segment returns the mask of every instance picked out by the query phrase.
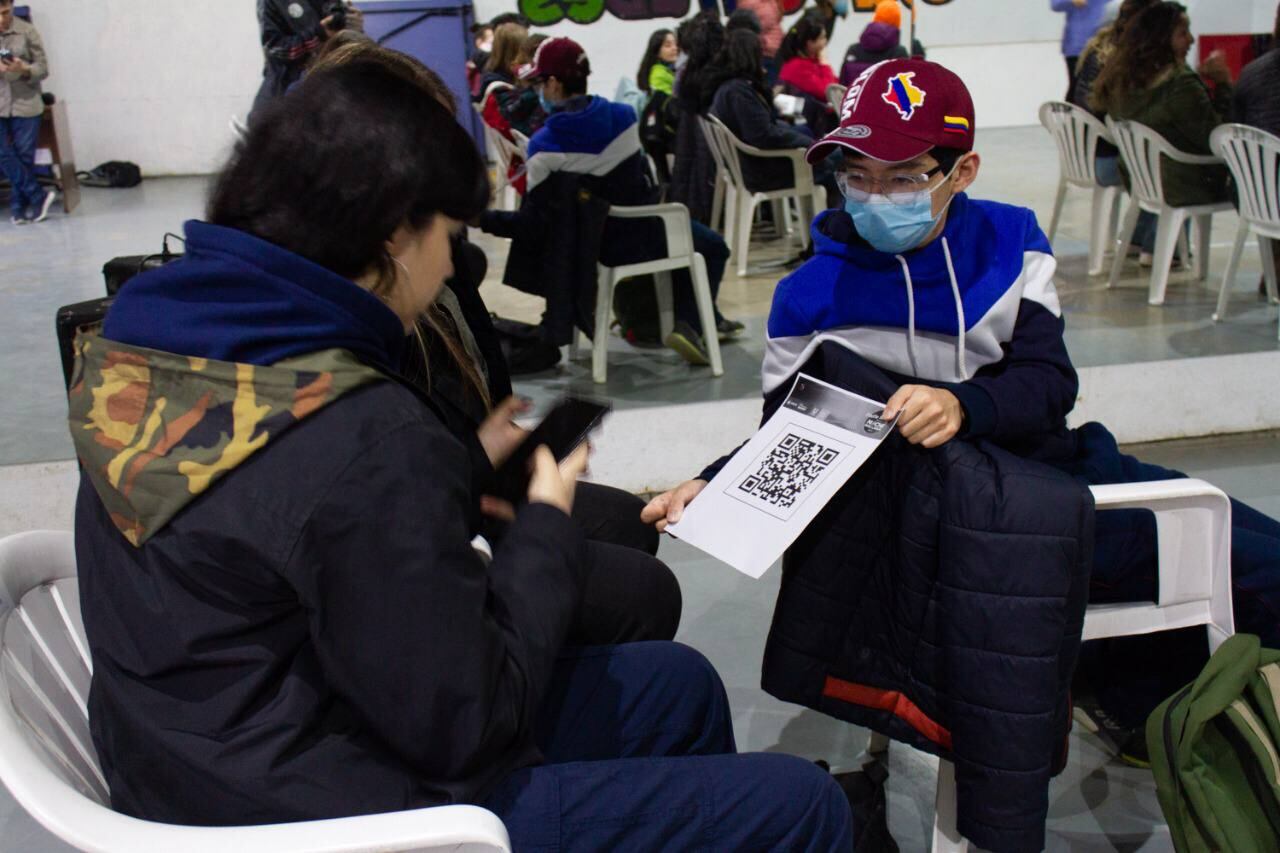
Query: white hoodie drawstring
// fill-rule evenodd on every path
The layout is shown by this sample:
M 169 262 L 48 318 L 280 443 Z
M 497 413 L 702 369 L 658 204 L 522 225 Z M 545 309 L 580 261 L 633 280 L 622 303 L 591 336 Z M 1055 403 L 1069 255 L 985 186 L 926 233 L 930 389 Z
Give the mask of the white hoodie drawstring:
M 966 322 L 962 297 L 959 288 L 947 239 L 943 236 L 942 243 L 956 308 L 959 333 L 957 347 L 957 361 L 959 381 L 967 381 L 969 377 L 967 373 L 966 344 Z
M 908 302 L 908 335 L 907 342 L 908 354 L 913 376 L 919 377 L 920 373 L 917 363 L 914 344 L 915 340 L 915 310 L 913 284 L 908 263 L 902 255 L 896 255 L 902 267 L 907 288 Z
M 966 330 L 966 322 L 963 303 L 947 239 L 943 236 L 942 243 L 956 309 L 958 326 L 957 351 L 956 359 L 959 381 L 967 381 Z M 915 310 L 913 282 L 907 260 L 901 255 L 895 255 L 902 268 L 908 294 L 908 329 L 907 344 L 909 360 L 913 376 L 920 376 L 915 349 Z

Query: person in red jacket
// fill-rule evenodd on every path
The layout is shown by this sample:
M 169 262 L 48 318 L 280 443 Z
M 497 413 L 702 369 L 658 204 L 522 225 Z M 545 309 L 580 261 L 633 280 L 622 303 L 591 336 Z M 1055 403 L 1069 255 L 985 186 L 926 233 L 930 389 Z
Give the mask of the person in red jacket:
M 811 11 L 803 16 L 790 28 L 778 53 L 781 66 L 778 78 L 787 93 L 805 97 L 804 117 L 816 135 L 824 134 L 835 128 L 835 118 L 827 99 L 826 91 L 828 86 L 837 82 L 837 75 L 826 62 L 823 54 L 828 42 L 824 21 L 819 12 Z

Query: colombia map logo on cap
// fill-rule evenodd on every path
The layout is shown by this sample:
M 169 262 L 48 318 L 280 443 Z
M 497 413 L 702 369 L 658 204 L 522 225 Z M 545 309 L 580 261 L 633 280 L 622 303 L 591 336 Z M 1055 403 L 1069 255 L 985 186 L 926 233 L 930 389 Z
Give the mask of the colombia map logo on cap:
M 896 163 L 909 161 L 938 146 L 968 152 L 973 149 L 975 120 L 972 100 L 966 87 L 956 74 L 936 63 L 913 59 L 897 59 L 879 63 L 869 68 L 849 87 L 841 107 L 840 126 L 811 146 L 806 156 L 810 163 L 825 158 L 837 145 L 883 162 Z

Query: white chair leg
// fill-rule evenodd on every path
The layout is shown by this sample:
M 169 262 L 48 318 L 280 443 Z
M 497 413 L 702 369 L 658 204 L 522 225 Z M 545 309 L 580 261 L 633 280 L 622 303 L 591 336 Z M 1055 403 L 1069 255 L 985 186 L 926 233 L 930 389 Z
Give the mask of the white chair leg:
M 1048 239 L 1050 243 L 1054 240 L 1061 216 L 1061 213 L 1064 205 L 1068 187 L 1068 183 L 1065 176 L 1061 176 L 1058 184 L 1051 221 L 1048 233 Z M 1096 193 L 1095 195 L 1095 206 L 1096 204 Z
M 1114 200 L 1118 194 L 1116 187 L 1107 187 L 1095 186 L 1092 195 L 1092 215 L 1087 273 L 1092 276 L 1101 274 L 1104 270 L 1104 255 L 1108 241 L 1114 238 L 1114 233 L 1110 231 L 1111 225 L 1110 213 L 1114 206 Z
M 1148 298 L 1148 304 L 1155 306 L 1164 304 L 1170 270 L 1181 230 L 1186 219 L 1186 214 L 1177 209 L 1165 208 L 1159 215 L 1157 234 Z
M 1219 322 L 1225 319 L 1230 290 L 1234 283 L 1242 253 L 1251 227 L 1245 220 L 1240 219 L 1232 249 L 1221 285 L 1216 309 L 1212 317 L 1215 322 Z
M 612 312 L 611 306 L 614 287 L 613 271 L 606 267 L 598 266 L 598 286 L 594 336 L 593 341 L 592 368 L 593 382 L 604 383 L 607 378 L 607 356 L 609 329 Z
M 736 248 L 735 240 L 739 224 L 738 219 L 739 209 L 736 190 L 730 183 L 724 186 L 723 212 L 725 227 L 724 238 L 732 253 Z
M 674 329 L 673 286 L 671 271 L 663 271 L 654 274 L 656 300 L 658 311 L 660 340 L 664 342 Z
M 714 187 L 711 212 L 710 227 L 715 230 L 721 227 L 721 218 L 724 212 L 724 207 L 726 187 L 725 178 L 718 169 L 714 178 Z M 727 234 L 728 225 L 726 222 L 724 226 Z
M 1196 281 L 1207 281 L 1209 267 L 1212 227 L 1212 214 L 1202 214 L 1195 217 L 1196 229 L 1196 248 L 1195 269 Z
M 756 202 L 755 198 L 744 191 L 739 193 L 738 224 L 736 234 L 737 244 L 734 248 L 737 256 L 738 277 L 745 277 L 747 273 L 748 261 L 748 251 Z
M 1131 200 L 1121 225 L 1115 244 L 1115 252 L 1107 287 L 1112 288 L 1116 286 L 1126 257 L 1127 248 L 1135 233 L 1141 209 L 1136 200 Z
M 695 298 L 702 327 L 703 339 L 707 349 L 713 376 L 718 377 L 722 376 L 724 371 L 716 326 L 713 303 L 705 261 L 702 255 L 695 253 L 690 271 Z
M 934 853 L 967 853 L 970 843 L 956 830 L 957 808 L 954 766 L 950 761 L 942 760 L 939 762 L 938 781 L 935 802 L 935 817 L 931 848 Z

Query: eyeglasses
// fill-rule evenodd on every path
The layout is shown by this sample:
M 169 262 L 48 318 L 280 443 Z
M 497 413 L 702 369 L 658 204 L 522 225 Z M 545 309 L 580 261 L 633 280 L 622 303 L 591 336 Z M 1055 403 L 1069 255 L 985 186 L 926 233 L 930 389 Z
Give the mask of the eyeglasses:
M 839 171 L 835 175 L 838 186 L 845 198 L 856 201 L 865 201 L 878 190 L 892 202 L 903 204 L 909 204 L 917 193 L 928 190 L 933 177 L 942 172 L 942 166 L 939 165 L 922 174 L 896 174 L 878 178 L 862 170 Z

